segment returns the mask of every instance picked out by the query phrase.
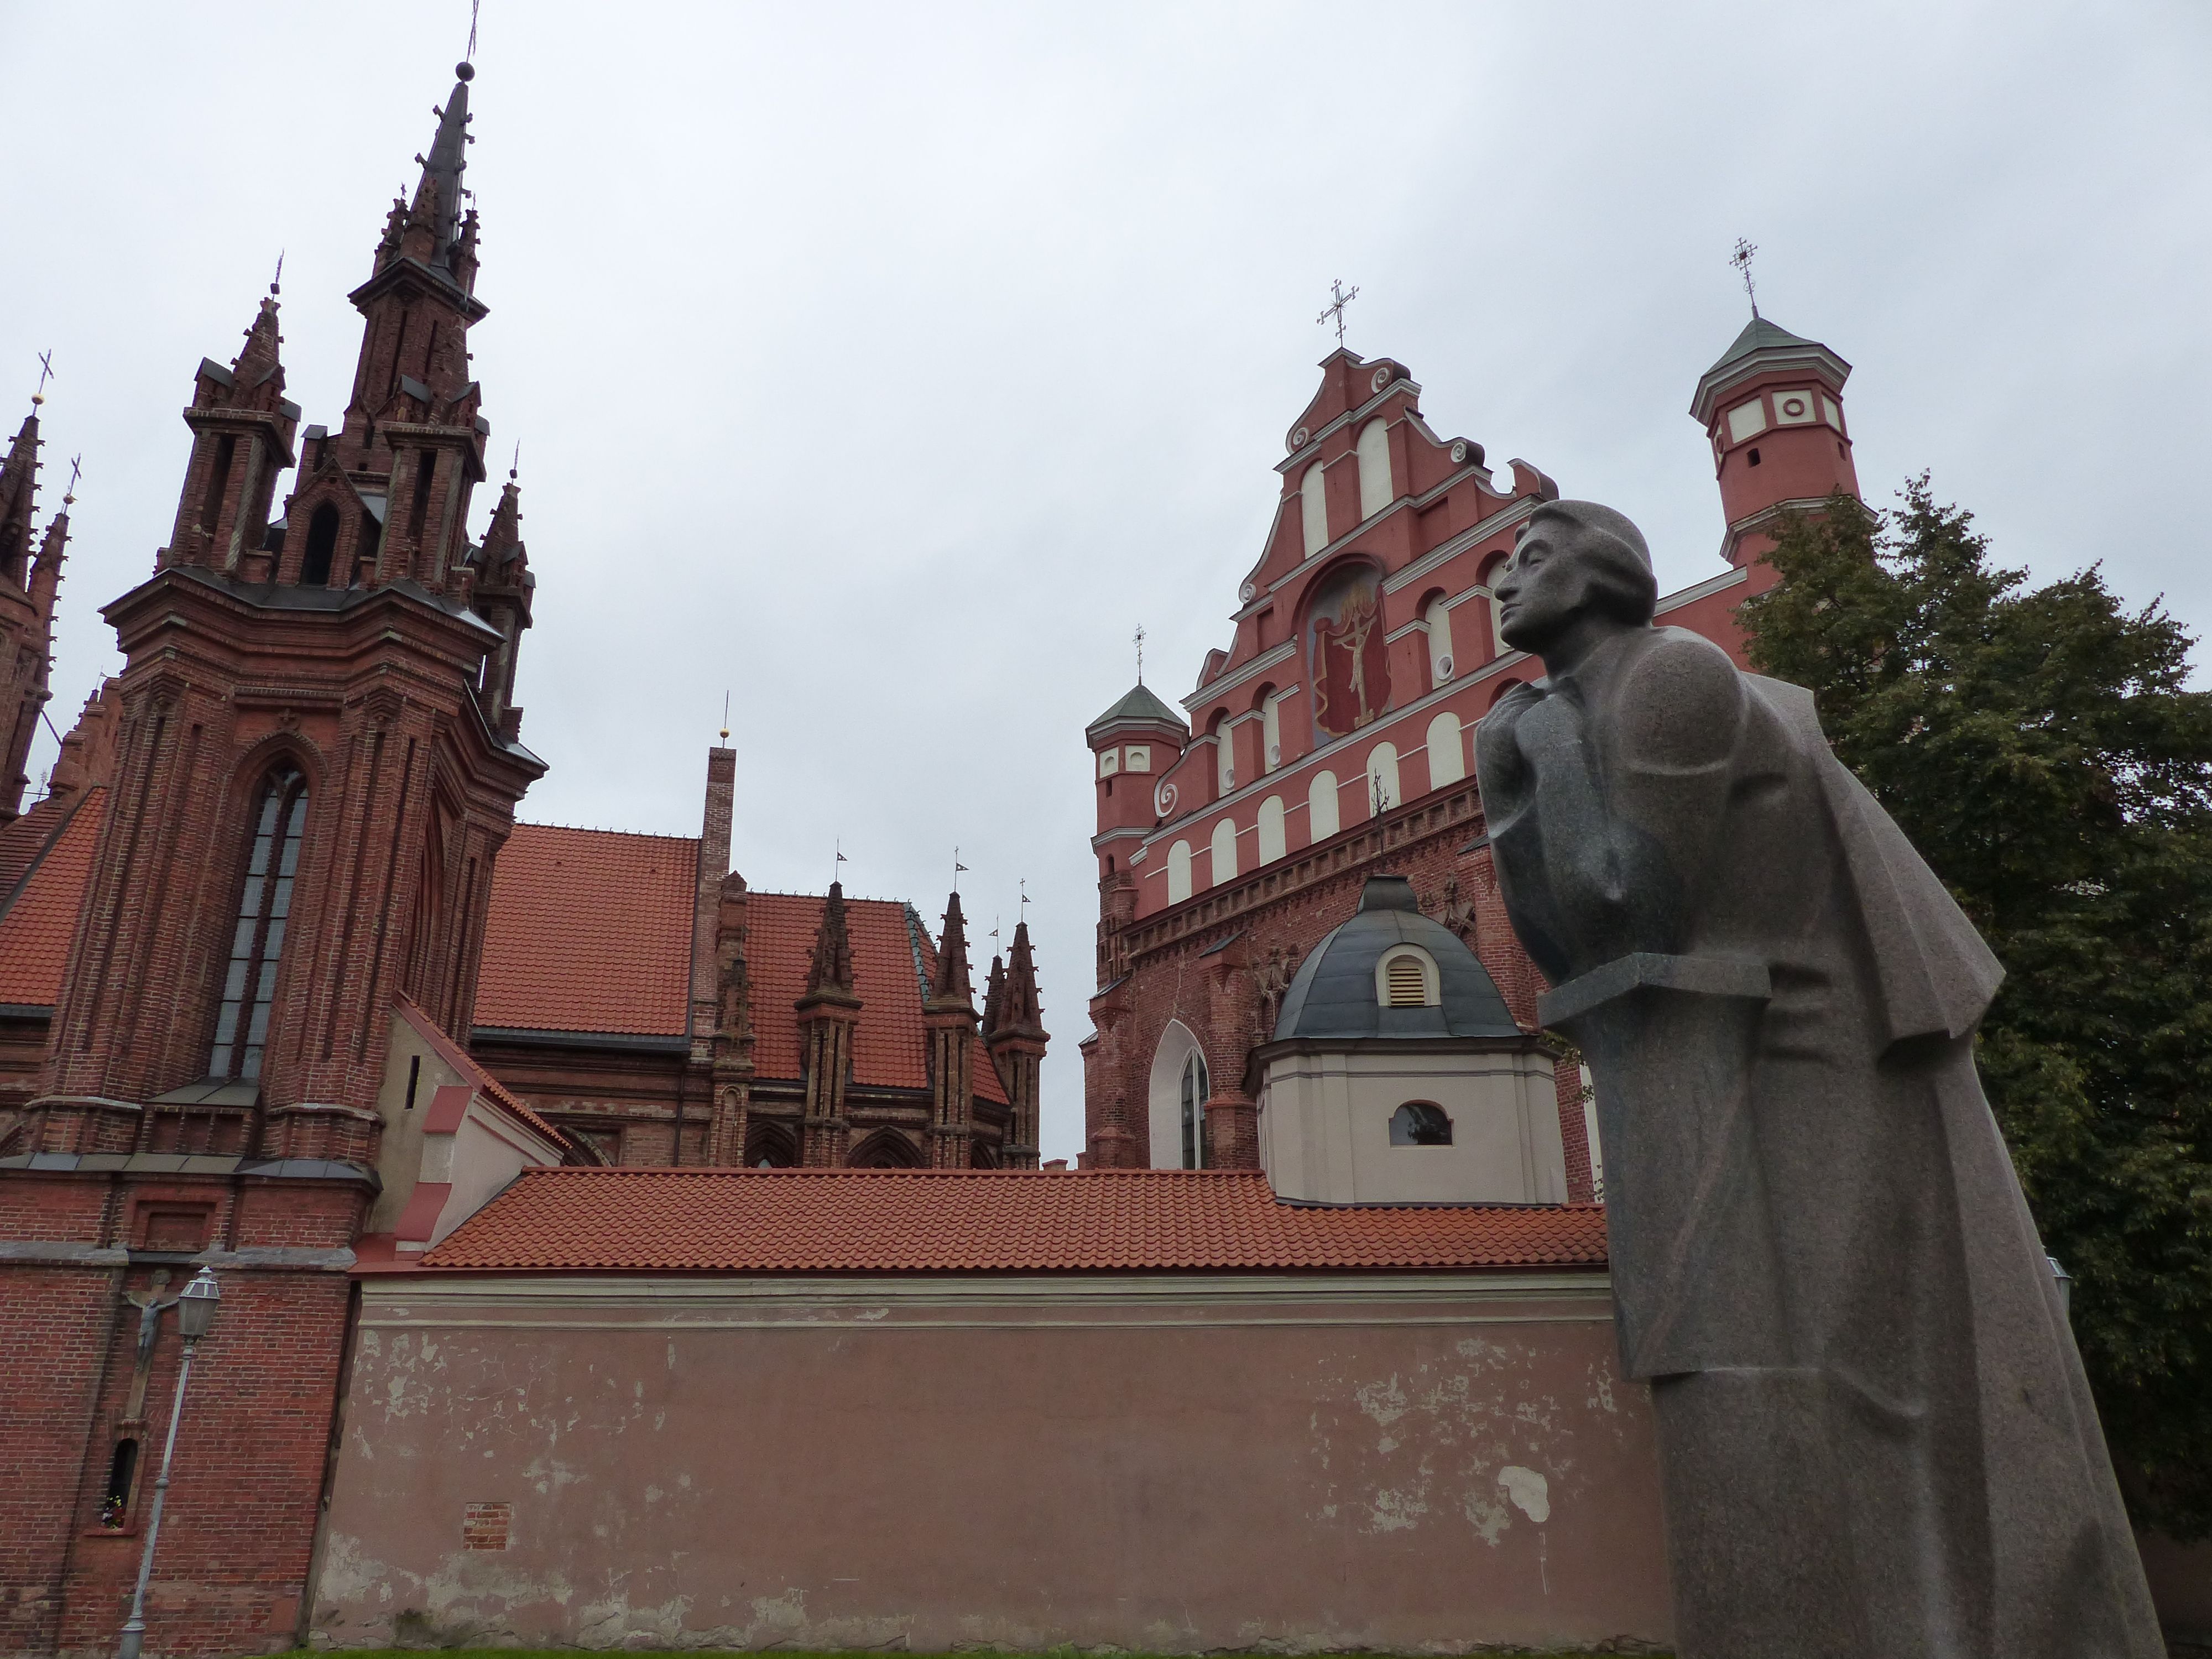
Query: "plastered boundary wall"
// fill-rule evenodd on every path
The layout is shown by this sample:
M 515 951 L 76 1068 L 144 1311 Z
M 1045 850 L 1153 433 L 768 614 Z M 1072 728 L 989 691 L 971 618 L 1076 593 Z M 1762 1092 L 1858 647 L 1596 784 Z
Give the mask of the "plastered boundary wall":
M 313 1606 L 314 1641 L 332 1647 L 415 1641 L 798 1648 L 1107 1645 L 1166 1652 L 1255 1646 L 1407 1650 L 1662 1642 L 1671 1634 L 1650 1424 L 1644 1389 L 1620 1380 L 1603 1273 L 822 1278 L 368 1278 L 343 1440 Z

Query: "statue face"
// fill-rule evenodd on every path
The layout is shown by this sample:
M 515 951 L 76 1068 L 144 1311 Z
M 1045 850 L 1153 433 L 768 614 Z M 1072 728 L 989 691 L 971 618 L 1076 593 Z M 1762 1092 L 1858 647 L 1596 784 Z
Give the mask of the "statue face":
M 1558 637 L 1586 610 L 1591 586 L 1581 560 L 1575 556 L 1583 538 L 1578 526 L 1556 518 L 1538 519 L 1523 534 L 1492 587 L 1499 635 L 1509 646 L 1536 653 Z

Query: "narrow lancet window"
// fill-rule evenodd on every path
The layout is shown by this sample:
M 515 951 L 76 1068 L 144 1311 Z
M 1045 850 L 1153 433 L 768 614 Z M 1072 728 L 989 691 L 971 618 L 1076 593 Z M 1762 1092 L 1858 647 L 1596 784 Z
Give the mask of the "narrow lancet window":
M 307 817 L 307 780 L 290 762 L 282 762 L 266 776 L 257 795 L 248 860 L 237 911 L 208 1070 L 210 1077 L 249 1081 L 258 1079 Z

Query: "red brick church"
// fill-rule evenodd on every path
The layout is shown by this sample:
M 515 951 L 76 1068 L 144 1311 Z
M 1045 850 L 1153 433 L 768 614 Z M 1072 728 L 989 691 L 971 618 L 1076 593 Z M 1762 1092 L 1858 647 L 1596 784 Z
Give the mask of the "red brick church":
M 356 379 L 338 422 L 306 425 L 287 392 L 277 289 L 261 300 L 235 356 L 198 364 L 184 419 L 192 438 L 173 526 L 147 580 L 107 605 L 126 665 L 88 702 L 40 799 L 25 808 L 27 754 L 44 707 L 67 507 L 36 533 L 41 437 L 34 409 L 0 465 L 0 1304 L 14 1384 L 0 1504 L 0 1648 L 103 1647 L 134 1567 L 170 1350 L 137 1346 L 137 1307 L 201 1261 L 253 1264 L 232 1334 L 254 1353 L 260 1391 L 210 1407 L 211 1431 L 252 1441 L 234 1466 L 255 1496 L 213 1534 L 173 1520 L 173 1560 L 232 1586 L 192 1620 L 192 1639 L 211 1650 L 290 1643 L 349 1341 L 356 1253 L 420 1256 L 523 1167 L 638 1165 L 1034 1170 L 1044 1028 L 1027 927 L 991 967 L 980 1020 L 957 892 L 934 934 L 909 903 L 753 890 L 730 869 L 735 753 L 708 751 L 702 834 L 682 838 L 516 823 L 515 807 L 545 765 L 526 744 L 514 690 L 535 591 L 511 471 L 477 539 L 469 531 L 490 431 L 468 347 L 478 323 L 478 219 L 464 186 L 471 70 L 460 66 L 411 199 L 393 203 L 353 302 L 364 320 Z
M 1599 1181 L 1577 1072 L 1534 1026 L 1536 979 L 1497 905 L 1468 745 L 1475 723 L 1528 665 L 1493 637 L 1489 578 L 1552 481 L 1428 428 L 1405 368 L 1337 351 L 1288 435 L 1273 530 L 1180 711 L 1140 684 L 1092 725 L 1101 918 L 1083 1170 L 1038 1167 L 1038 1073 L 1048 1042 L 1026 928 L 976 993 L 957 892 L 935 933 L 903 902 L 752 890 L 731 868 L 736 755 L 711 749 L 696 839 L 516 823 L 542 763 L 525 744 L 516 670 L 536 595 L 513 472 L 472 538 L 489 431 L 466 343 L 486 314 L 465 172 L 471 71 L 461 66 L 411 199 L 393 203 L 355 302 L 365 322 L 355 384 L 334 430 L 287 398 L 275 289 L 234 358 L 198 367 L 178 512 L 149 579 L 106 606 L 126 666 L 87 704 L 38 800 L 25 804 L 29 736 L 42 711 L 67 513 L 38 528 L 35 413 L 0 466 L 0 1653 L 109 1655 L 161 1512 L 144 1608 L 147 1651 L 175 1659 L 319 1646 L 1464 1651 L 1479 1645 L 1647 1651 L 1673 1638 L 1648 1396 L 1618 1371 Z M 1661 617 L 1739 647 L 1733 607 L 1773 580 L 1759 556 L 1775 514 L 1855 487 L 1835 354 L 1757 319 L 1697 385 L 1729 526 L 1715 575 L 1662 603 Z M 187 1279 L 221 1296 L 191 1343 L 176 1301 Z
M 1339 350 L 1322 362 L 1320 389 L 1287 428 L 1273 527 L 1236 597 L 1230 645 L 1208 653 L 1179 710 L 1140 683 L 1087 727 L 1096 781 L 1100 915 L 1093 1036 L 1085 1042 L 1087 1166 L 1262 1168 L 1262 1078 L 1283 1000 L 1316 945 L 1352 915 L 1367 878 L 1383 872 L 1411 878 L 1421 910 L 1472 946 L 1519 1024 L 1533 1034 L 1540 977 L 1512 935 L 1496 892 L 1471 759 L 1474 727 L 1507 689 L 1541 669 L 1498 639 L 1490 611 L 1490 582 L 1532 510 L 1559 492 L 1548 476 L 1522 459 L 1492 469 L 1480 441 L 1437 434 L 1420 414 L 1420 386 L 1402 363 Z M 1691 412 L 1708 433 L 1726 526 L 1715 574 L 1659 602 L 1657 622 L 1702 633 L 1744 659 L 1735 607 L 1777 580 L 1762 556 L 1778 517 L 1858 489 L 1841 399 L 1850 366 L 1831 350 L 1756 317 L 1696 384 Z M 1561 1059 L 1555 1082 L 1565 1195 L 1591 1198 L 1595 1164 L 1579 1068 Z

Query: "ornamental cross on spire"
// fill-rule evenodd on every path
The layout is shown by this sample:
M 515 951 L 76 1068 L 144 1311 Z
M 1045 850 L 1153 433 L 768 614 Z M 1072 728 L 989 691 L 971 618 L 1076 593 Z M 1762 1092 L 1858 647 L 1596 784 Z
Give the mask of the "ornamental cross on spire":
M 35 405 L 45 402 L 44 389 L 53 373 L 51 363 L 52 351 L 48 349 L 36 353 L 42 366 L 38 387 L 32 400 Z
M 1753 263 L 1758 250 L 1755 245 L 1745 239 L 1738 238 L 1729 262 L 1737 269 L 1747 291 L 1754 319 L 1759 318 L 1753 271 Z
M 1346 292 L 1340 279 L 1334 279 L 1332 284 L 1333 303 L 1323 308 L 1316 319 L 1317 323 L 1327 324 L 1333 320 L 1340 348 L 1343 347 L 1346 336 L 1345 308 L 1361 291 L 1355 286 Z

